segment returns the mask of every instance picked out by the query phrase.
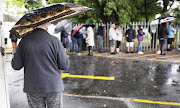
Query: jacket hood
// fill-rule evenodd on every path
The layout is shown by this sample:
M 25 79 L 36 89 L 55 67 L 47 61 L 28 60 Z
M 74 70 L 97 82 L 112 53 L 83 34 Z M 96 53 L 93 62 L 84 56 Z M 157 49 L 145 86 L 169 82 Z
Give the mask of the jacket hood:
M 142 30 L 142 27 L 141 29 L 142 25 L 139 25 L 139 29 Z
M 132 25 L 131 24 L 129 25 L 130 29 L 132 29 Z

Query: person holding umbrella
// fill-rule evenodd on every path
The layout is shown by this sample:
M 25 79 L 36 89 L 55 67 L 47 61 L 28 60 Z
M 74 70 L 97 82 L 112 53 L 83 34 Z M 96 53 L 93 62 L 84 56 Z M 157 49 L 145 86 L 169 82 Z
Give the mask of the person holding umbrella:
M 50 5 L 43 8 L 40 8 L 29 13 L 23 16 L 13 27 L 10 31 L 13 35 L 14 34 L 20 38 L 22 38 L 18 46 L 11 63 L 14 70 L 21 70 L 24 66 L 24 91 L 27 95 L 28 103 L 30 108 L 63 108 L 63 92 L 64 88 L 62 79 L 61 70 L 66 70 L 69 68 L 70 64 L 68 57 L 64 49 L 62 44 L 59 39 L 49 34 L 47 31 L 50 24 L 51 23 L 57 22 L 65 18 L 68 18 L 76 15 L 81 14 L 87 11 L 88 7 L 83 6 L 70 3 L 59 3 Z M 71 13 L 74 12 L 76 13 Z

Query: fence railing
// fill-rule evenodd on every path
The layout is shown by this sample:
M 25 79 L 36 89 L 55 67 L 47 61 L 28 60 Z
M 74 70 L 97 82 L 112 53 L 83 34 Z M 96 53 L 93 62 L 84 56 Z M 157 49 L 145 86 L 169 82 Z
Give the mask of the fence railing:
M 136 52 L 138 49 L 138 39 L 137 37 L 138 25 L 142 25 L 143 27 L 143 32 L 146 34 L 143 37 L 142 51 L 157 51 L 157 46 L 159 43 L 158 36 L 156 32 L 158 32 L 158 26 L 156 25 L 152 25 L 151 27 L 150 23 L 142 22 L 135 22 L 131 23 L 133 26 L 133 28 L 136 32 L 136 38 L 134 40 L 134 46 L 133 50 Z M 109 30 L 112 23 L 108 23 L 107 22 L 106 27 L 104 27 L 103 45 L 103 47 L 102 47 L 104 51 L 109 51 L 110 49 L 109 34 Z M 125 33 L 129 25 L 130 24 L 123 24 L 125 25 L 121 25 L 121 31 L 122 29 L 123 37 L 120 46 L 120 51 L 126 51 L 126 40 Z M 175 26 L 174 28 L 175 30 L 175 34 L 176 36 L 174 42 L 174 47 L 177 48 L 180 44 L 180 30 L 179 26 Z M 94 50 L 98 50 L 98 46 L 97 35 L 96 33 L 99 25 L 101 24 L 99 23 L 95 23 L 94 31 L 94 35 L 95 43 Z M 80 25 L 81 24 L 76 24 L 76 26 Z

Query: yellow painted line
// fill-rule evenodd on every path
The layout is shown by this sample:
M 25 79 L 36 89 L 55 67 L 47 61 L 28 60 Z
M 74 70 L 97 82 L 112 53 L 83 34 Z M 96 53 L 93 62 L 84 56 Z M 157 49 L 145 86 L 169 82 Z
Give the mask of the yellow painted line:
M 98 76 L 94 76 L 80 75 L 71 75 L 68 73 L 62 73 L 62 78 L 68 77 L 77 78 L 81 78 L 90 79 L 94 79 L 107 80 L 115 80 L 115 77 L 110 77 Z
M 134 59 L 144 57 L 155 55 L 159 55 L 157 54 L 148 54 L 146 55 L 134 57 L 129 57 L 132 59 Z
M 133 101 L 138 102 L 144 103 L 157 104 L 170 105 L 180 106 L 180 103 L 172 102 L 158 101 L 145 100 L 141 99 L 133 99 Z

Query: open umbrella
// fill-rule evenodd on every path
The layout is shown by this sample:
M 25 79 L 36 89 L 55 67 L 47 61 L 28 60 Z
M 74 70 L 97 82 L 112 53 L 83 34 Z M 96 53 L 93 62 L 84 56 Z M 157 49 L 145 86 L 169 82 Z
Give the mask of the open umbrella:
M 149 24 L 151 25 L 155 25 L 160 24 L 165 22 L 169 22 L 170 21 L 175 20 L 175 17 L 171 16 L 162 16 L 154 20 Z
M 47 23 L 47 22 L 54 23 L 58 22 L 64 19 L 67 19 L 74 16 L 85 13 L 86 12 L 89 10 L 91 10 L 92 9 L 85 6 L 79 5 L 72 3 L 58 3 L 56 4 L 48 5 L 45 7 L 44 7 L 34 10 L 31 12 L 23 16 L 13 27 L 10 31 L 13 34 L 19 37 L 20 38 L 26 35 L 34 30 L 34 29 L 40 25 Z
M 84 26 L 87 27 L 92 26 L 90 27 L 95 27 L 95 25 L 91 23 L 85 23 Z
M 74 37 L 79 30 L 85 25 L 83 24 L 82 24 L 78 26 L 74 31 L 72 35 Z
M 73 21 L 69 19 L 64 19 L 66 20 L 63 20 L 59 22 L 58 23 L 56 26 L 54 33 L 56 34 L 64 30 L 64 27 L 66 31 L 68 34 L 71 30 Z

